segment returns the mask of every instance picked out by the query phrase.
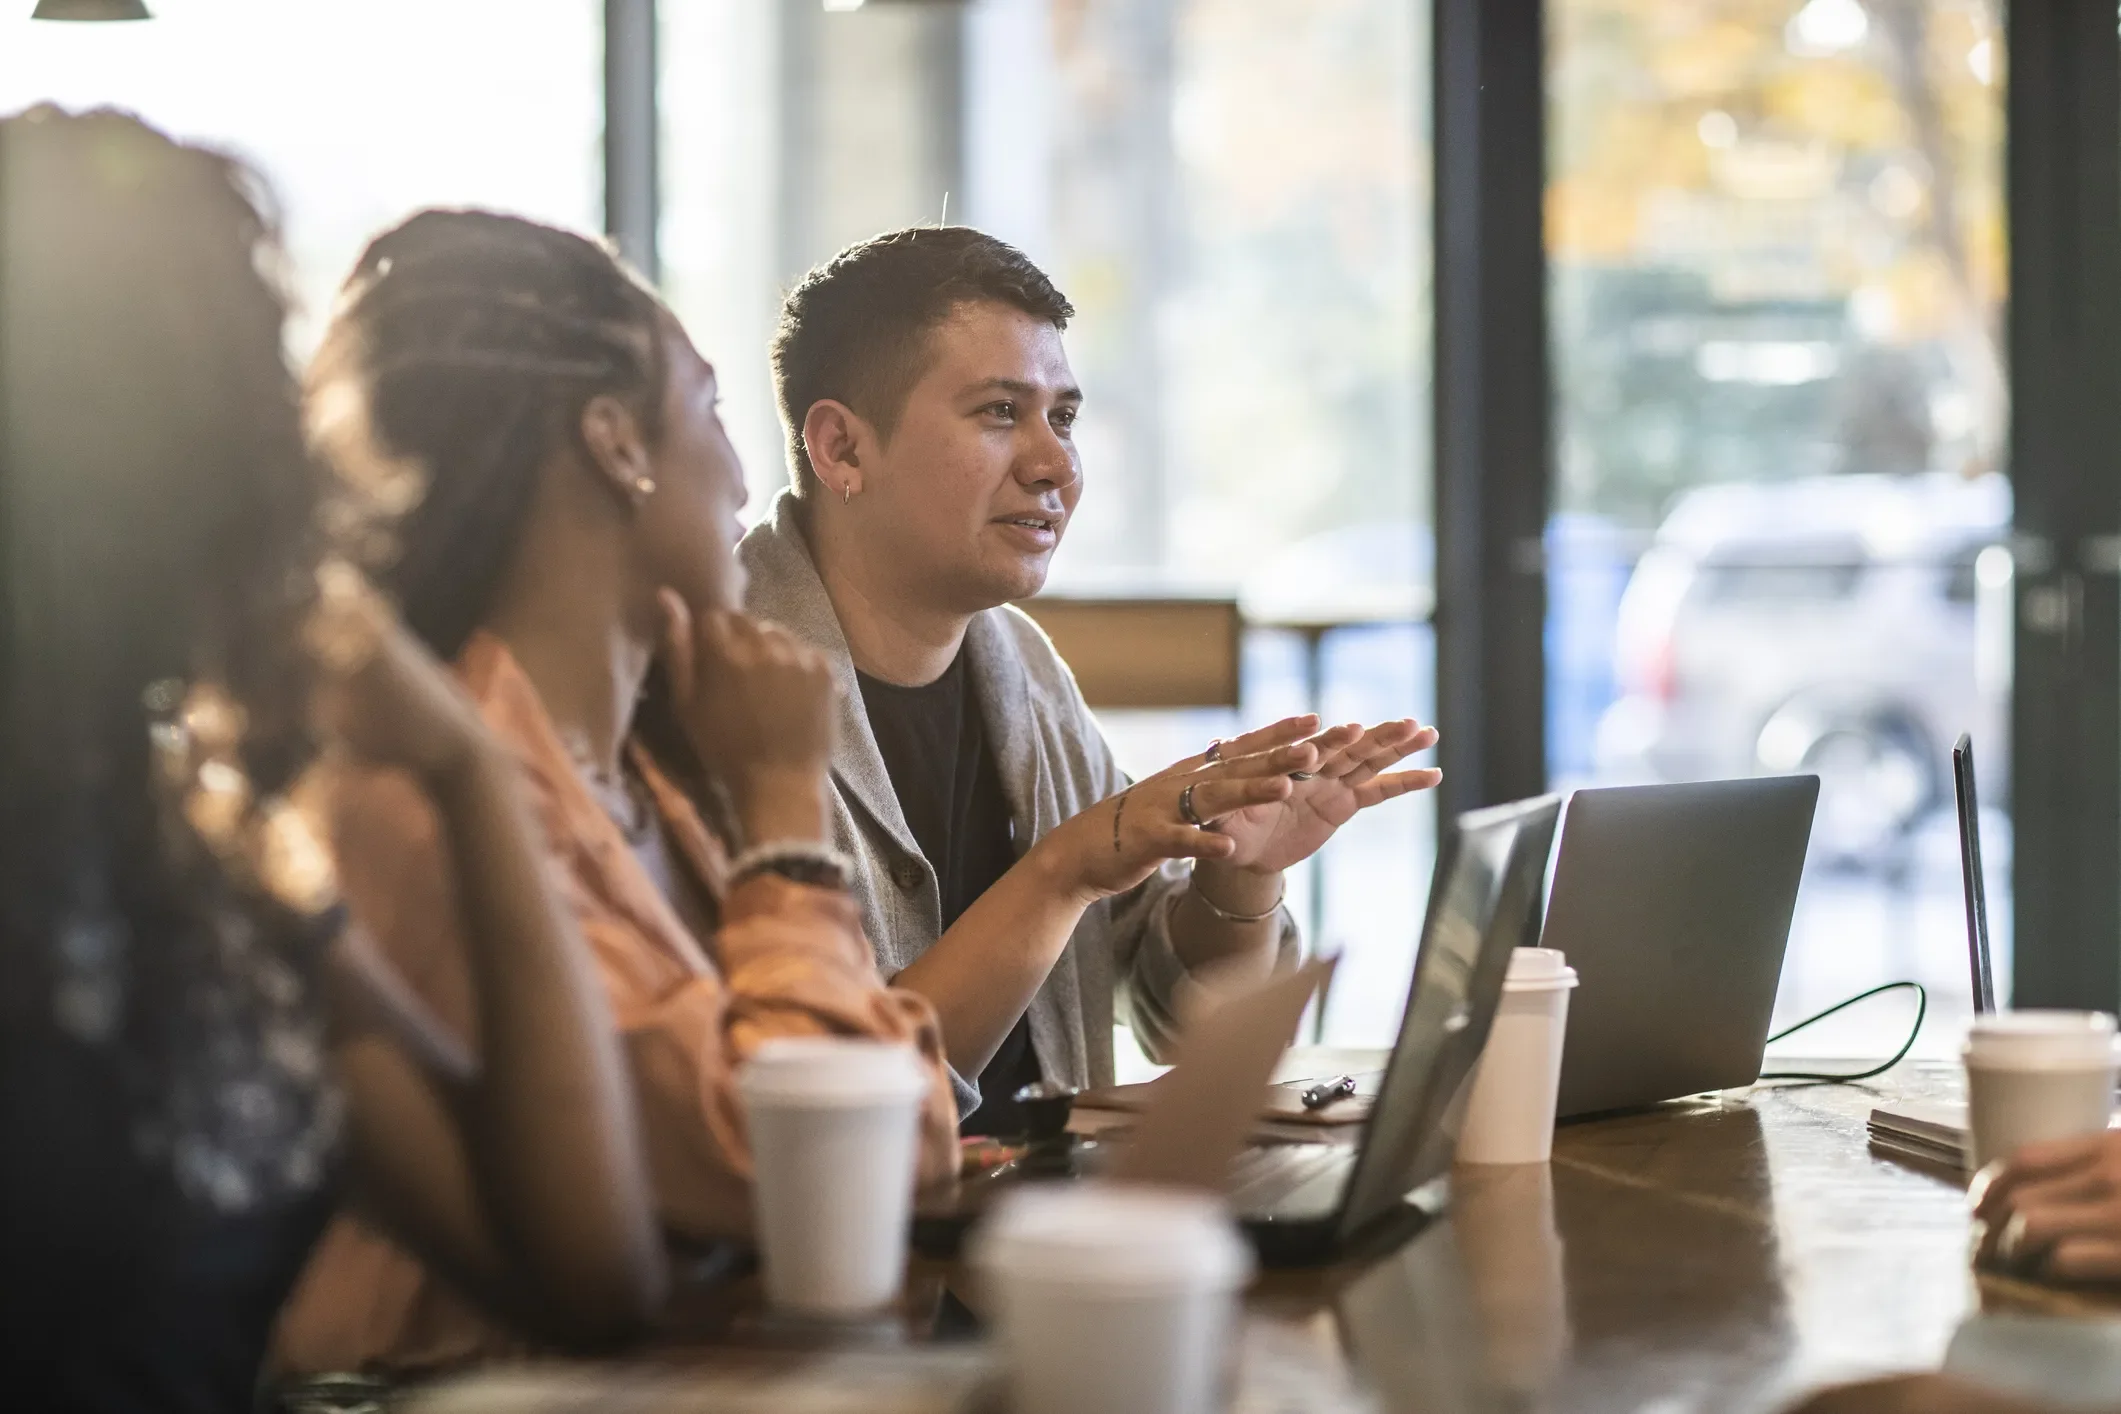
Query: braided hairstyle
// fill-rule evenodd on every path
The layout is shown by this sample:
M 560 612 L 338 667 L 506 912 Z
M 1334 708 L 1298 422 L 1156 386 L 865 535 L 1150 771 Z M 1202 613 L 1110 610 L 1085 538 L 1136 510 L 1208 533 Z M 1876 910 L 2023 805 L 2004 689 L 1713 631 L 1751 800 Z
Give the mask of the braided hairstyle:
M 314 755 L 304 719 L 310 676 L 298 629 L 313 600 L 320 542 L 312 523 L 324 482 L 303 450 L 297 383 L 284 355 L 278 228 L 261 182 L 235 159 L 166 138 L 133 117 L 106 110 L 73 115 L 46 105 L 0 121 L 0 1038 L 12 1044 L 55 1033 L 117 1059 L 145 1144 L 209 1152 L 197 1139 L 230 1118 L 214 1112 L 237 1069 L 259 1062 L 261 1004 L 278 996 L 299 1014 L 308 1003 L 273 941 L 299 922 L 228 870 L 174 814 L 166 741 L 184 737 L 195 686 L 210 684 L 217 782 L 239 821 L 290 783 Z M 216 1169 L 223 1198 L 255 1195 L 245 1175 Z
M 311 367 L 309 412 L 313 443 L 394 522 L 370 528 L 368 560 L 399 600 L 406 622 L 442 659 L 453 659 L 492 608 L 549 455 L 570 443 L 587 456 L 580 429 L 583 410 L 599 394 L 623 399 L 651 438 L 657 435 L 666 376 L 661 303 L 604 245 L 577 234 L 512 216 L 473 210 L 426 210 L 377 237 L 362 254 Z
M 491 611 L 520 539 L 543 465 L 554 450 L 569 446 L 588 458 L 581 430 L 584 408 L 600 394 L 625 401 L 651 440 L 659 436 L 667 375 L 664 332 L 673 320 L 656 295 L 601 242 L 519 217 L 474 210 L 425 210 L 373 240 L 358 262 L 311 368 L 309 404 L 312 442 L 382 518 L 368 517 L 366 560 L 399 601 L 406 622 L 443 660 L 453 659 Z M 706 795 L 704 774 L 674 715 L 660 674 L 651 674 L 634 726 L 661 763 L 699 799 Z M 340 507 L 344 520 L 361 520 L 364 512 Z

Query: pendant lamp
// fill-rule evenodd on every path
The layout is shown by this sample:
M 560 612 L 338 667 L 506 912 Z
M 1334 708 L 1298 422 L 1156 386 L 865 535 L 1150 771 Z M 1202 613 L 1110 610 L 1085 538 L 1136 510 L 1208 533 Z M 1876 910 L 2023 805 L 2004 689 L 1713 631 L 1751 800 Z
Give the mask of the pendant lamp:
M 132 21 L 150 19 L 151 14 L 143 0 L 39 0 L 30 18 L 38 20 L 63 21 Z

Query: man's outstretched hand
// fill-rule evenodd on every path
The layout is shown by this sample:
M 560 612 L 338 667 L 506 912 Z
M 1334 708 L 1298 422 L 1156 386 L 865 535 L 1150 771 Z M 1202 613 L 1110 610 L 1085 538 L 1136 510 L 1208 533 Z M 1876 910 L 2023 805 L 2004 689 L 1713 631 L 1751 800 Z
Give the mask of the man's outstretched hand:
M 1298 782 L 1286 799 L 1250 806 L 1221 819 L 1214 828 L 1231 839 L 1235 848 L 1218 862 L 1225 868 L 1242 868 L 1265 874 L 1279 872 L 1311 856 L 1360 811 L 1397 797 L 1437 786 L 1443 773 L 1435 768 L 1392 769 L 1408 757 L 1436 745 L 1438 730 L 1403 719 L 1365 728 L 1355 724 L 1332 727 L 1311 739 L 1320 756 L 1312 779 Z

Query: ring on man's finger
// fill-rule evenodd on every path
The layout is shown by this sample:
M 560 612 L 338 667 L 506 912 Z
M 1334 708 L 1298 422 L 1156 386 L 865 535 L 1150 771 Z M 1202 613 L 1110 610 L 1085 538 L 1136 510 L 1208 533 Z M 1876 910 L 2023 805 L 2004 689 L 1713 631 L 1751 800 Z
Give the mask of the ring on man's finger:
M 1206 823 L 1196 810 L 1193 803 L 1194 785 L 1190 784 L 1183 788 L 1178 798 L 1179 812 L 1184 822 L 1197 828 L 1205 828 Z
M 2024 1212 L 2013 1212 L 2003 1226 L 1996 1245 L 1996 1252 L 1999 1259 L 2007 1264 L 2019 1261 L 2028 1225 Z
M 1287 774 L 1289 779 L 1298 783 L 1309 781 L 1316 778 L 1317 773 L 1309 771 L 1293 771 Z

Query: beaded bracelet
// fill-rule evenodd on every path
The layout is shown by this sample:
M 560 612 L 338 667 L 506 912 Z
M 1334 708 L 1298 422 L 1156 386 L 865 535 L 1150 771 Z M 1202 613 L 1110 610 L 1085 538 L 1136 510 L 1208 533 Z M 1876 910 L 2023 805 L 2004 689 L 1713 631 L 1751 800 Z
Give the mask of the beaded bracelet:
M 841 851 L 822 844 L 802 841 L 778 841 L 757 845 L 743 851 L 732 862 L 728 877 L 728 887 L 733 888 L 757 875 L 771 873 L 795 883 L 846 891 L 850 889 L 855 872 L 853 861 Z

